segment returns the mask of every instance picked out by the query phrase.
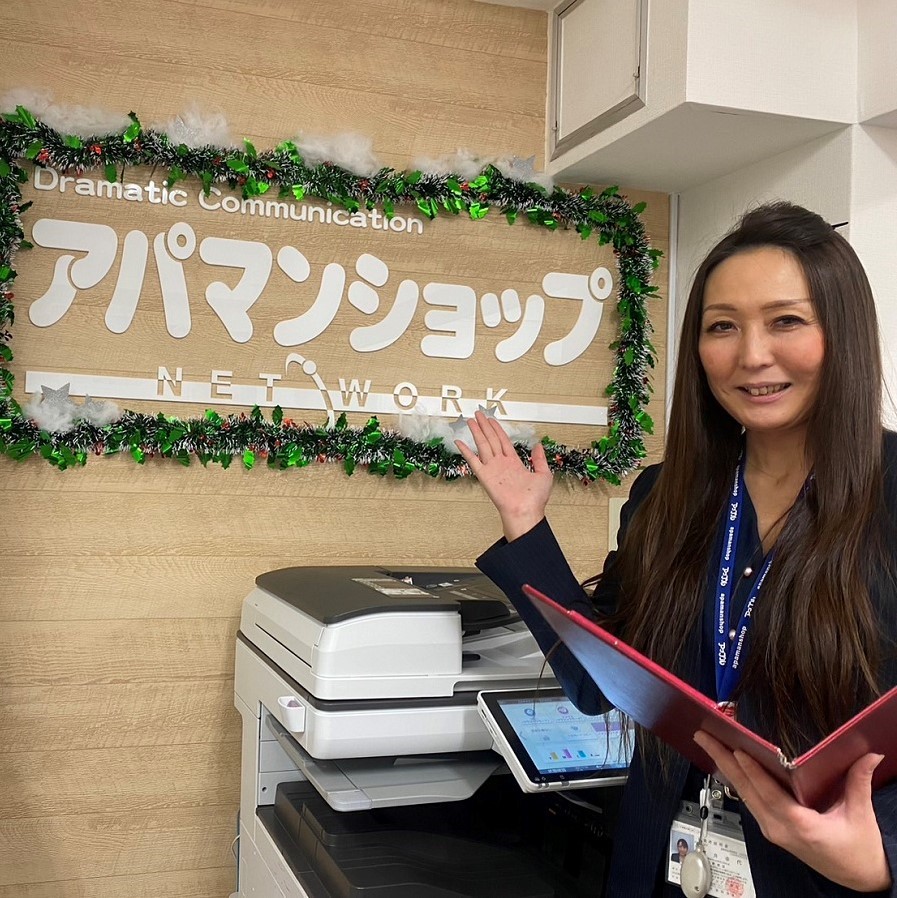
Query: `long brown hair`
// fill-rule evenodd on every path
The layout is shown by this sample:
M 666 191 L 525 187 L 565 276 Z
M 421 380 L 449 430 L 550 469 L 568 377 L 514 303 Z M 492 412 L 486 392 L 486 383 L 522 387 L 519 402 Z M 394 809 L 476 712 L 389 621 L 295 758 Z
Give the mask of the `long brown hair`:
M 775 203 L 752 210 L 714 247 L 696 272 L 684 317 L 663 468 L 652 491 L 635 514 L 612 569 L 622 588 L 618 611 L 609 622 L 625 640 L 667 668 L 678 669 L 687 640 L 702 612 L 709 572 L 717 562 L 719 521 L 742 444 L 742 428 L 712 396 L 698 354 L 704 292 L 708 277 L 721 262 L 745 250 L 772 246 L 788 252 L 801 265 L 826 343 L 818 397 L 808 423 L 807 451 L 814 477 L 788 517 L 776 543 L 776 555 L 755 611 L 751 646 L 738 695 L 749 696 L 766 736 L 794 755 L 843 722 L 878 691 L 879 656 L 875 623 L 867 582 L 870 566 L 882 555 L 879 522 L 882 498 L 881 362 L 874 300 L 864 271 L 851 246 L 818 215 L 788 203 Z M 648 738 L 647 750 L 660 748 Z

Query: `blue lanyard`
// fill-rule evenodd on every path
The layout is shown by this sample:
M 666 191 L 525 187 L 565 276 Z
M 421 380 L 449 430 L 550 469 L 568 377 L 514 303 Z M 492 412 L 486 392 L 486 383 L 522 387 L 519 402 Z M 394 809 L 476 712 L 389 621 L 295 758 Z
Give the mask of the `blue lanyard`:
M 742 656 L 745 639 L 752 622 L 752 612 L 758 595 L 773 560 L 773 550 L 766 556 L 761 570 L 750 592 L 733 638 L 729 639 L 729 615 L 733 583 L 736 578 L 734 570 L 734 559 L 737 549 L 744 493 L 743 464 L 740 459 L 736 469 L 728 510 L 724 536 L 720 556 L 717 597 L 716 644 L 714 648 L 716 656 L 715 669 L 717 700 L 721 703 L 729 701 L 740 680 Z

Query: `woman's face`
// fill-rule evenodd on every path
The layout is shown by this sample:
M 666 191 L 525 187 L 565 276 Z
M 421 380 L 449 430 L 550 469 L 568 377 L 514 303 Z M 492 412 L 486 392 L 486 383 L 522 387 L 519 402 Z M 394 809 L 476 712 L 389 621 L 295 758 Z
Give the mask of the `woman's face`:
M 825 349 L 824 335 L 818 321 L 802 269 L 792 255 L 772 246 L 742 252 L 717 265 L 705 284 L 699 349 L 699 356 L 712 393 L 723 408 L 749 432 L 772 433 L 804 428 L 818 395 Z

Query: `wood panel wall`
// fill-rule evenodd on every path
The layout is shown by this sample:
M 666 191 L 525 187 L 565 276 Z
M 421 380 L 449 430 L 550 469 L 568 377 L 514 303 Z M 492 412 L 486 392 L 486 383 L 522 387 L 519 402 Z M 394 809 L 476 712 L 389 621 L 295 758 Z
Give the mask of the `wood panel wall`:
M 0 465 L 0 898 L 225 898 L 234 888 L 233 842 L 238 804 L 239 719 L 232 706 L 233 647 L 241 602 L 257 573 L 292 564 L 403 563 L 466 565 L 498 534 L 497 518 L 475 483 L 386 480 L 322 465 L 296 472 L 191 467 L 111 458 L 93 461 L 84 469 L 59 472 L 40 460 Z M 388 164 L 406 169 L 413 159 L 468 147 L 485 155 L 541 153 L 543 143 L 547 21 L 544 13 L 459 0 L 153 0 L 46 0 L 42 4 L 5 3 L 0 93 L 19 87 L 48 89 L 58 103 L 139 112 L 145 124 L 164 121 L 191 105 L 224 111 L 234 134 L 266 147 L 301 130 L 313 134 L 349 129 L 373 136 L 375 152 Z M 599 566 L 606 544 L 608 498 L 624 491 L 559 482 L 549 511 L 578 574 L 587 575 Z M 652 209 L 652 241 L 663 249 L 667 243 L 665 198 L 656 196 Z M 663 439 L 661 426 L 650 444 L 655 455 Z M 656 422 L 664 419 L 660 402 L 652 409 Z

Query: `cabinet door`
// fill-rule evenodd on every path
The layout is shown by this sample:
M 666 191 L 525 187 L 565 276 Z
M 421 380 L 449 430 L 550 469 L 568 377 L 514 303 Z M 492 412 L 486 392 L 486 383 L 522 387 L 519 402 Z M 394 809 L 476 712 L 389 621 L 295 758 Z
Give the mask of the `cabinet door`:
M 634 111 L 644 106 L 644 80 L 647 31 L 648 0 L 574 0 L 554 11 L 553 40 L 552 116 L 554 125 L 549 142 L 552 159 Z

